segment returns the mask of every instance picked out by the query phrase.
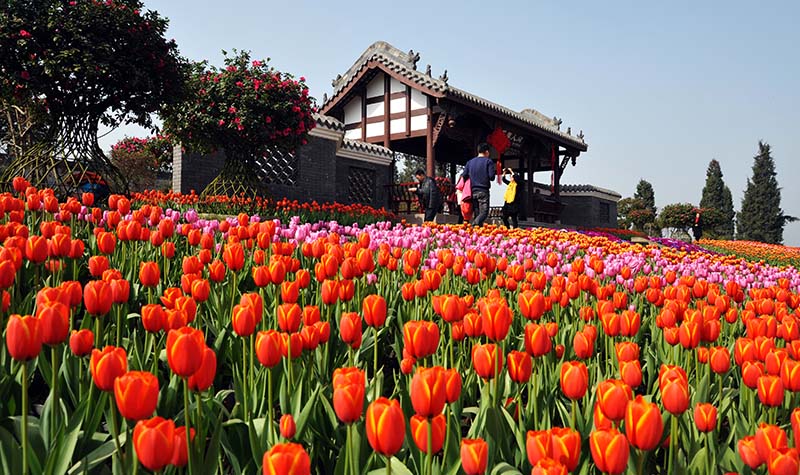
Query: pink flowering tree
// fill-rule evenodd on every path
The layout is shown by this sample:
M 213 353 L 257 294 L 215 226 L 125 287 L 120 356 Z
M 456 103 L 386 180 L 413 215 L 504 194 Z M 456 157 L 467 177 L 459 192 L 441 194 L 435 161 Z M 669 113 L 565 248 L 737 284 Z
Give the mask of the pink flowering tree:
M 126 178 L 111 164 L 98 145 L 97 139 L 99 124 L 114 127 L 124 122 L 131 122 L 152 128 L 152 115 L 169 102 L 180 100 L 188 64 L 179 55 L 175 42 L 164 38 L 168 22 L 155 11 L 146 10 L 140 0 L 6 0 L 0 17 L 0 98 L 7 137 L 11 136 L 13 160 L 0 179 L 7 182 L 16 175 L 26 176 L 35 186 L 52 186 L 61 195 L 73 193 L 89 171 L 99 173 L 116 191 L 125 192 Z M 31 119 L 37 122 L 29 127 Z
M 315 110 L 314 102 L 302 77 L 298 80 L 267 65 L 267 61 L 251 60 L 249 52 L 236 52 L 231 56 L 225 55 L 225 68 L 219 69 L 204 62 L 195 64 L 187 84 L 188 93 L 184 102 L 168 107 L 163 115 L 165 130 L 184 146 L 196 152 L 207 153 L 221 149 L 225 151 L 226 161 L 221 173 L 203 192 L 208 195 L 232 195 L 256 196 L 263 195 L 266 190 L 256 171 L 258 162 L 273 149 L 291 152 L 306 142 L 307 133 L 316 125 L 312 115 Z
M 114 144 L 111 149 L 111 163 L 125 172 L 131 192 L 139 192 L 154 188 L 159 174 L 166 174 L 172 172 L 172 145 L 168 136 L 157 135 L 145 138 L 133 137 L 127 137 Z

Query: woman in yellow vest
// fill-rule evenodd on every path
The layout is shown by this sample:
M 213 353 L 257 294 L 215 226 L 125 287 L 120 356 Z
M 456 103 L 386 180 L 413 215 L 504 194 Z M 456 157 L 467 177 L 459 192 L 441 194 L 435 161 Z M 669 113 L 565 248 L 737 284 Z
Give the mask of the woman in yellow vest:
M 502 219 L 506 227 L 509 227 L 509 217 L 511 220 L 511 227 L 518 228 L 519 203 L 517 189 L 517 185 L 520 177 L 510 168 L 506 168 L 502 178 L 503 182 L 508 185 L 504 195 L 504 203 L 502 211 Z

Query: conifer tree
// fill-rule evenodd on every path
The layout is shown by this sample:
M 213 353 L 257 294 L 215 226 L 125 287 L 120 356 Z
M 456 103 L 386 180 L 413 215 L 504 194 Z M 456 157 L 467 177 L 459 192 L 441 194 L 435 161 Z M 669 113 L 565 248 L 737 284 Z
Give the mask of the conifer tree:
M 702 197 L 700 201 L 700 207 L 706 209 L 708 208 L 717 210 L 721 215 L 723 223 L 717 227 L 707 230 L 708 237 L 719 239 L 733 239 L 735 212 L 733 208 L 732 196 L 730 191 L 723 181 L 723 176 L 719 162 L 713 158 L 709 164 L 707 172 L 706 182 L 702 192 Z
M 787 221 L 794 219 L 786 216 L 780 206 L 781 196 L 776 176 L 775 166 L 769 144 L 759 140 L 759 153 L 755 156 L 752 168 L 753 174 L 752 178 L 748 180 L 741 207 L 738 217 L 738 239 L 780 244 L 783 240 L 783 227 Z
M 646 209 L 650 209 L 655 217 L 657 210 L 655 205 L 655 201 L 654 192 L 652 185 L 647 181 L 641 178 L 640 181 L 637 185 L 635 193 L 633 197 L 642 201 Z

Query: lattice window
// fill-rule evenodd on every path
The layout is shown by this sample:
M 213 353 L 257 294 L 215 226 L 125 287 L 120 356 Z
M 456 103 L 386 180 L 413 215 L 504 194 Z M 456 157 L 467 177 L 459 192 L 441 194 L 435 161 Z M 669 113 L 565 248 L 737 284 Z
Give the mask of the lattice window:
M 259 164 L 261 179 L 265 182 L 271 184 L 288 185 L 292 186 L 297 184 L 298 174 L 298 160 L 296 154 L 273 149 L 261 159 Z
M 356 167 L 350 167 L 348 173 L 348 198 L 351 203 L 362 203 L 371 204 L 374 193 L 376 178 L 376 174 L 374 170 Z

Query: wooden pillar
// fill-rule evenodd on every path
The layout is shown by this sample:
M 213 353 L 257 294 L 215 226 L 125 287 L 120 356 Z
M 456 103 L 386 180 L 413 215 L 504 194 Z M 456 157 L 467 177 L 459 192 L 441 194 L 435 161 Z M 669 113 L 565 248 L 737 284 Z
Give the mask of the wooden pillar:
M 367 112 L 366 96 L 367 92 L 365 86 L 362 91 L 361 96 L 361 122 L 362 142 L 366 142 Z
M 426 156 L 426 174 L 431 177 L 435 177 L 435 162 L 433 136 L 433 102 L 431 97 L 428 97 L 427 118 L 427 124 L 426 143 L 427 147 Z
M 391 127 L 390 116 L 390 106 L 391 102 L 390 98 L 391 94 L 391 78 L 388 74 L 384 74 L 384 137 L 383 146 L 388 149 L 390 148 L 390 131 Z
M 556 159 L 554 165 L 554 194 L 557 201 L 560 201 L 560 180 L 561 176 L 560 161 L 559 148 L 560 147 L 556 146 Z
M 405 100 L 406 98 L 405 116 L 405 120 L 406 124 L 405 129 L 405 133 L 406 137 L 410 137 L 411 133 L 411 104 L 412 90 L 410 86 L 406 86 L 406 93 Z

